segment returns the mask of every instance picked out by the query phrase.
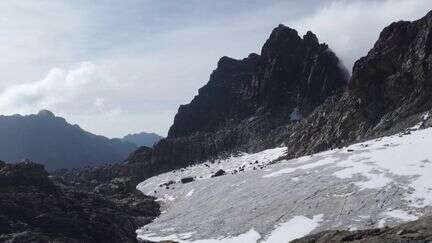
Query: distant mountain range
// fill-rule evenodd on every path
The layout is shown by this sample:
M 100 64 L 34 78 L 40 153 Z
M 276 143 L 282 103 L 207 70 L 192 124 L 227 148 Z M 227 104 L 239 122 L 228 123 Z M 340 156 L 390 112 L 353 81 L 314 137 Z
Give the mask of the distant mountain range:
M 77 125 L 69 124 L 64 118 L 55 116 L 51 111 L 43 110 L 37 114 L 25 115 L 0 116 L 0 160 L 4 160 L 10 162 L 16 162 L 27 159 L 43 164 L 49 170 L 53 170 L 63 168 L 71 168 L 115 162 L 123 161 L 129 154 L 137 148 L 135 144 L 123 141 L 120 139 L 110 139 L 106 137 L 93 134 L 84 130 Z
M 137 145 L 138 146 L 144 146 L 151 147 L 156 143 L 162 139 L 164 138 L 158 134 L 152 133 L 140 132 L 142 133 L 129 134 L 123 137 L 121 141 L 133 143 Z

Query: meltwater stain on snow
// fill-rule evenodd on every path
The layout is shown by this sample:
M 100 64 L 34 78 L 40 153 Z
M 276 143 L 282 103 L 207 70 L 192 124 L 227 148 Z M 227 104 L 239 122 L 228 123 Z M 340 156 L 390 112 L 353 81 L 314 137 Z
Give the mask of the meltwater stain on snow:
M 188 242 L 256 242 L 256 238 L 262 242 L 269 242 L 279 236 L 287 239 L 325 230 L 340 229 L 360 229 L 389 226 L 402 222 L 414 220 L 430 211 L 424 208 L 432 203 L 432 151 L 430 147 L 432 143 L 432 128 L 421 130 L 412 129 L 411 134 L 399 134 L 352 145 L 342 149 L 337 149 L 295 159 L 272 163 L 285 154 L 286 148 L 276 148 L 253 154 L 242 154 L 225 159 L 194 166 L 150 178 L 139 185 L 138 189 L 158 198 L 162 203 L 162 209 L 167 211 L 137 232 L 140 238 L 147 237 L 163 237 L 167 239 Z M 227 174 L 219 177 L 211 178 L 212 173 L 222 168 Z M 185 184 L 180 183 L 180 179 L 188 176 L 194 177 L 195 181 Z M 171 180 L 177 182 L 169 189 L 158 186 Z M 293 227 L 302 223 L 302 228 Z

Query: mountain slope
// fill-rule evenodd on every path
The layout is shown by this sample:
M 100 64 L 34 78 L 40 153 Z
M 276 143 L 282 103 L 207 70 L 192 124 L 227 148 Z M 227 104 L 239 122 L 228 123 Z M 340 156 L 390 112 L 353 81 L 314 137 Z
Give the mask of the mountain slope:
M 151 147 L 156 143 L 162 139 L 164 138 L 155 133 L 151 133 L 141 132 L 142 133 L 129 134 L 125 136 L 121 139 L 122 141 L 127 142 L 133 143 L 140 147 L 141 146 Z
M 2 160 L 16 162 L 25 159 L 29 159 L 44 164 L 50 170 L 65 168 L 81 167 L 81 166 L 122 161 L 131 152 L 136 149 L 135 145 L 123 142 L 118 139 L 109 139 L 105 137 L 95 135 L 85 131 L 76 125 L 68 124 L 65 119 L 56 116 L 48 111 L 42 111 L 35 115 L 21 116 L 22 115 L 4 116 L 0 116 L 0 155 Z

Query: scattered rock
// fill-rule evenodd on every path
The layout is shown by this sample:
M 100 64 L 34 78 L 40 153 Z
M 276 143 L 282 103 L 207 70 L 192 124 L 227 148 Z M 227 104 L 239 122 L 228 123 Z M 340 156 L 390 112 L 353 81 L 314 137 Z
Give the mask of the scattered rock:
M 181 179 L 181 183 L 185 184 L 188 183 L 195 181 L 194 180 L 194 178 L 192 177 L 186 177 Z
M 163 186 L 167 187 L 173 184 L 175 184 L 175 181 L 171 180 L 170 181 L 160 184 L 159 187 L 165 187 Z
M 210 177 L 218 177 L 226 174 L 227 173 L 223 170 L 221 169 L 219 170 Z

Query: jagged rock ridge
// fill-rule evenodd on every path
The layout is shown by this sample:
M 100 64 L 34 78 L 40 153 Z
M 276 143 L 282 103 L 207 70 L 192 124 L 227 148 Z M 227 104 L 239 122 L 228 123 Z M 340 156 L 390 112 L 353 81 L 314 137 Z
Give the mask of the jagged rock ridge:
M 208 83 L 200 89 L 197 96 L 192 100 L 190 104 L 181 106 L 169 131 L 168 138 L 189 136 L 199 132 L 213 132 L 222 127 L 250 118 L 258 116 L 267 116 L 281 119 L 285 122 L 298 119 L 303 116 L 307 116 L 312 110 L 339 89 L 345 86 L 347 79 L 347 74 L 341 67 L 339 60 L 326 44 L 319 44 L 317 37 L 310 31 L 302 39 L 294 29 L 281 25 L 274 29 L 269 38 L 262 48 L 261 55 L 253 54 L 242 60 L 237 60 L 227 57 L 223 57 L 219 60 L 217 68 L 211 75 Z
M 320 44 L 316 36 L 311 31 L 301 38 L 295 30 L 285 26 L 281 25 L 275 28 L 262 48 L 261 55 L 253 54 L 242 60 L 236 60 L 225 56 L 219 60 L 217 68 L 211 75 L 209 83 L 200 89 L 197 96 L 187 105 L 180 106 L 178 113 L 166 139 L 156 144 L 150 164 L 151 170 L 161 171 L 183 166 L 194 161 L 200 161 L 214 156 L 239 150 L 252 151 L 266 148 L 270 145 L 262 140 L 268 133 L 281 126 L 292 124 L 307 116 L 326 99 L 346 87 L 348 75 L 337 57 L 326 44 Z

